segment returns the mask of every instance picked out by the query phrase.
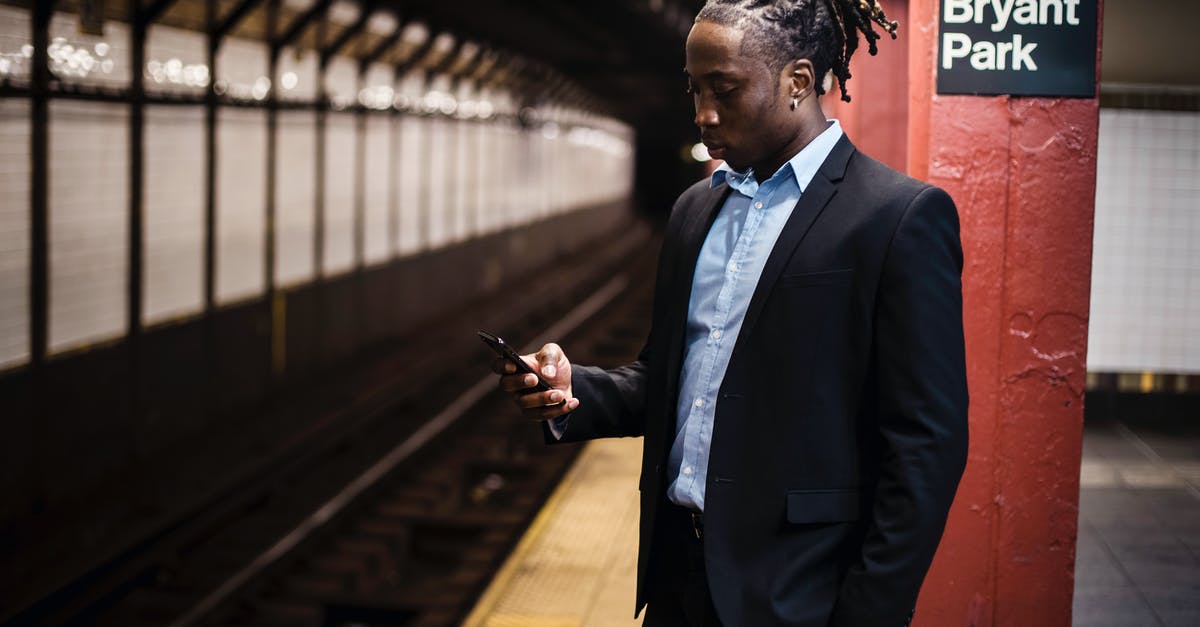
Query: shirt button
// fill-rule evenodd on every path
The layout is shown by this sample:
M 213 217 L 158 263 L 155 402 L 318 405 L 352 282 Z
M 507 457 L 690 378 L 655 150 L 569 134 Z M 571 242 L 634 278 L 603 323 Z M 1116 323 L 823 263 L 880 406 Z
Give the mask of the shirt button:
M 721 330 L 717 329 L 718 330 L 713 330 L 711 336 L 715 339 L 720 339 L 721 335 Z
M 693 471 L 691 467 L 689 466 L 687 467 L 686 467 L 682 470 L 683 474 L 687 475 L 691 475 Z
M 760 209 L 762 209 L 763 205 L 762 202 L 756 202 L 755 204 L 755 208 Z
M 737 263 L 735 262 L 730 262 L 727 267 L 729 271 L 733 272 L 737 270 Z
M 703 404 L 703 400 L 699 398 L 696 398 L 694 402 L 694 406 L 697 407 L 701 407 Z

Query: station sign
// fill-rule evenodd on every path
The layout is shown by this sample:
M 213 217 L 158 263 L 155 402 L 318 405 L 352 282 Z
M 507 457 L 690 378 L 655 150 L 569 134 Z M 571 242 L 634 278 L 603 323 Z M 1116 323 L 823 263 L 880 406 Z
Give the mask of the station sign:
M 1098 0 L 941 0 L 937 84 L 938 94 L 1011 95 L 1062 97 L 1095 97 Z

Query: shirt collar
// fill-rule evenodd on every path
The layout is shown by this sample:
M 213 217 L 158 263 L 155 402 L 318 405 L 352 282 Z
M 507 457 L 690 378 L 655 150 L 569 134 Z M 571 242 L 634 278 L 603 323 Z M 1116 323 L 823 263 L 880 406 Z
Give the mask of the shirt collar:
M 788 161 L 783 164 L 769 180 L 792 173 L 801 192 L 805 190 L 831 151 L 843 134 L 839 120 L 828 120 L 828 126 L 824 131 L 810 142 Z M 735 171 L 723 162 L 712 174 L 709 188 L 714 188 L 725 182 L 737 191 L 752 198 L 757 193 L 759 186 L 752 167 L 743 172 Z

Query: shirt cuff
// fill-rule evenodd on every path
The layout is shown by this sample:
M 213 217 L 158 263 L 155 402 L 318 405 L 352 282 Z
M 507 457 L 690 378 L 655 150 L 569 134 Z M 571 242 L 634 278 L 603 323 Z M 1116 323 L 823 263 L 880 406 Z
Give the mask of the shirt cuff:
M 561 440 L 566 429 L 569 418 L 569 415 L 565 415 L 550 420 L 546 422 L 548 428 L 556 440 Z

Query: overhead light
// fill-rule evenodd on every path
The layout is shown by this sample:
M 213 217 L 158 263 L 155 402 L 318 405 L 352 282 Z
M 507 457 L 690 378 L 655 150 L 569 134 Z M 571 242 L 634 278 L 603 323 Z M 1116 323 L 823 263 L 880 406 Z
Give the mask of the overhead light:
M 419 45 L 425 42 L 429 36 L 429 30 L 427 26 L 420 22 L 412 22 L 405 26 L 402 36 L 403 41 L 414 44 Z
M 360 8 L 357 3 L 346 0 L 340 0 L 329 7 L 327 16 L 329 20 L 344 26 L 352 25 L 360 17 Z
M 367 30 L 375 34 L 386 36 L 391 35 L 399 26 L 398 20 L 393 14 L 385 11 L 380 11 L 371 16 L 367 23 Z

